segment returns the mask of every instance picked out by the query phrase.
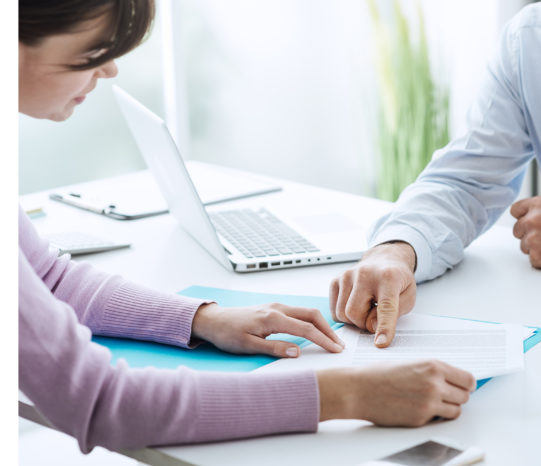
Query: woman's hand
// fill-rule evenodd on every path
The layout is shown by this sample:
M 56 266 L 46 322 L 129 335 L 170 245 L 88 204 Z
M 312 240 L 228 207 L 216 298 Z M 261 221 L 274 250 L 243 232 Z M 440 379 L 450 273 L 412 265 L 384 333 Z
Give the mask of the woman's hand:
M 382 364 L 360 368 L 333 369 L 318 371 L 317 375 L 320 395 L 320 420 L 339 419 L 363 419 L 382 426 L 422 426 L 437 416 L 447 419 L 456 419 L 460 414 L 462 404 L 466 403 L 476 386 L 474 377 L 470 373 L 436 360 L 432 360 L 403 364 Z
M 344 345 L 318 310 L 298 307 L 293 307 L 275 303 L 248 307 L 222 308 L 215 303 L 202 305 L 195 314 L 192 326 L 192 335 L 210 342 L 222 350 L 234 353 L 260 353 L 280 357 L 296 357 L 300 355 L 300 348 L 293 343 L 276 340 L 266 340 L 267 336 L 277 333 L 285 333 L 306 338 L 330 352 L 336 353 L 343 351 Z

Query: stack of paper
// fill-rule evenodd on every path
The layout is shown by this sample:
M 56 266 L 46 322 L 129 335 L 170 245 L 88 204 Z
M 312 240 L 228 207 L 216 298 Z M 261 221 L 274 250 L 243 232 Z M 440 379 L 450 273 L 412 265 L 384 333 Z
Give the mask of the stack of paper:
M 362 366 L 385 361 L 412 361 L 424 359 L 438 359 L 470 372 L 479 380 L 523 369 L 523 340 L 532 333 L 520 325 L 506 324 L 493 324 L 446 317 L 416 314 L 410 314 L 400 318 L 394 340 L 388 348 L 381 349 L 374 346 L 374 335 L 347 325 L 336 331 L 346 344 L 346 349 L 340 354 L 329 354 L 314 345 L 307 346 L 298 360 L 282 359 L 262 368 L 261 370 L 274 370 L 308 368 L 319 368 L 345 366 Z

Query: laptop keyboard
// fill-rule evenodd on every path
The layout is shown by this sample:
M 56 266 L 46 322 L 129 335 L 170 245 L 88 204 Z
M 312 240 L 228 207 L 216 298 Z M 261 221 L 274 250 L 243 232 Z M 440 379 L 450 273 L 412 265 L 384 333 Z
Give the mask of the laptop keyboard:
M 273 256 L 294 254 L 320 251 L 317 247 L 265 209 L 260 209 L 256 211 L 249 209 L 239 209 L 210 213 L 211 220 L 218 232 L 242 253 L 246 258 Z

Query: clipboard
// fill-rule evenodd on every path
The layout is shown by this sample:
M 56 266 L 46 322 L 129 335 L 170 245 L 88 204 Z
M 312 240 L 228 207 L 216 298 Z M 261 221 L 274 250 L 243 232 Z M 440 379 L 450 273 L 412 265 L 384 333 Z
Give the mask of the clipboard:
M 144 170 L 130 174 L 128 178 L 103 184 L 98 188 L 87 186 L 80 186 L 50 193 L 49 198 L 55 201 L 117 220 L 135 220 L 165 214 L 169 212 L 167 205 L 156 182 L 148 170 Z M 222 167 L 217 167 L 203 162 L 189 161 L 186 165 L 204 206 L 208 206 L 246 198 L 280 192 L 283 188 L 256 175 L 239 173 L 235 170 Z
M 64 194 L 56 193 L 49 193 L 49 199 L 53 200 L 85 210 L 109 217 L 118 220 L 135 220 L 164 214 L 169 212 L 167 208 L 161 208 L 154 210 L 147 210 L 135 213 L 120 210 L 115 204 L 100 203 L 99 201 L 87 198 L 79 193 L 69 192 Z

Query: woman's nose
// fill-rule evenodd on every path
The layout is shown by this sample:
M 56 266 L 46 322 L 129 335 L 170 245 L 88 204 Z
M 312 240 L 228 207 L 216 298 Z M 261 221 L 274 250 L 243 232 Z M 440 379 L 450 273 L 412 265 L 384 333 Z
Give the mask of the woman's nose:
M 114 60 L 112 60 L 102 65 L 99 69 L 98 77 L 101 78 L 111 78 L 115 77 L 118 73 L 118 69 L 116 64 Z

